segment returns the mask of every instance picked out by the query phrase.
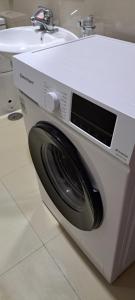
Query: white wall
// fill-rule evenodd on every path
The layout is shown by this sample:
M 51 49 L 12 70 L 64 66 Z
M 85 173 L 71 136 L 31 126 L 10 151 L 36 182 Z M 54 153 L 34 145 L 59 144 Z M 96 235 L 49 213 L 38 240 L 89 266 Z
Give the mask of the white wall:
M 77 28 L 76 24 L 78 19 L 83 16 L 91 14 L 95 14 L 97 21 L 103 21 L 105 30 L 105 34 L 129 40 L 135 41 L 135 0 L 45 0 L 9 0 L 10 1 L 14 1 L 14 9 L 19 11 L 26 12 L 31 15 L 35 8 L 39 5 L 44 5 L 53 8 L 55 14 L 60 21 L 61 25 L 72 30 L 76 32 Z M 78 13 L 71 18 L 71 12 L 76 9 L 78 9 Z M 2 0 L 3 3 L 7 1 L 7 0 Z

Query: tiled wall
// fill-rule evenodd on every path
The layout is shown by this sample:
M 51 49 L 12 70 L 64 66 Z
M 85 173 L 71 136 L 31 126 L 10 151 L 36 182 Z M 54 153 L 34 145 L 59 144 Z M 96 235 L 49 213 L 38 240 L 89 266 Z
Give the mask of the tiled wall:
M 0 11 L 6 10 L 9 9 L 9 0 L 0 0 Z
M 103 23 L 103 27 L 101 26 L 105 34 L 129 40 L 135 41 L 135 0 L 45 0 L 8 0 L 10 1 L 14 1 L 14 9 L 21 11 L 26 12 L 31 15 L 33 10 L 39 5 L 45 5 L 50 7 L 54 9 L 55 17 L 60 20 L 61 26 L 65 27 L 77 32 L 77 20 L 81 17 L 90 14 L 95 14 L 97 22 Z M 70 15 L 75 10 L 79 10 L 75 15 Z M 7 0 L 3 0 L 4 3 Z
M 129 40 L 135 41 L 135 0 L 53 0 L 55 6 L 55 2 L 59 3 L 59 11 L 61 23 L 65 26 L 70 28 L 70 24 L 76 25 L 76 19 L 79 18 L 79 15 L 84 16 L 89 14 L 93 14 L 96 16 L 97 22 L 103 22 L 104 28 L 104 32 L 105 34 Z M 70 13 L 76 9 L 80 12 L 76 16 L 71 17 Z
M 58 1 L 56 0 L 11 0 L 13 1 L 13 4 L 12 9 L 22 12 L 27 13 L 29 17 L 30 17 L 35 10 L 36 10 L 39 5 L 42 6 L 48 7 L 52 9 L 53 9 L 56 21 L 58 24 L 59 17 L 59 13 L 58 6 L 59 8 Z
M 13 0 L 13 9 L 19 11 L 26 13 L 27 12 L 30 16 L 34 10 L 40 5 L 50 7 L 52 4 L 52 0 Z M 56 1 L 57 3 L 57 0 Z

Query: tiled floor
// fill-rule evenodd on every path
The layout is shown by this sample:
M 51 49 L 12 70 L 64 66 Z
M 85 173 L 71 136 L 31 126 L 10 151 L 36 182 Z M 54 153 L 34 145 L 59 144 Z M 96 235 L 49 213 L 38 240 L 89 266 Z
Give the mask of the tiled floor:
M 0 119 L 0 300 L 135 300 L 135 266 L 133 266 L 120 277 L 113 285 L 109 285 L 87 259 L 64 232 L 60 228 L 56 221 L 41 201 L 34 169 L 30 157 L 27 145 L 27 139 L 24 127 L 23 120 L 11 123 L 7 119 Z

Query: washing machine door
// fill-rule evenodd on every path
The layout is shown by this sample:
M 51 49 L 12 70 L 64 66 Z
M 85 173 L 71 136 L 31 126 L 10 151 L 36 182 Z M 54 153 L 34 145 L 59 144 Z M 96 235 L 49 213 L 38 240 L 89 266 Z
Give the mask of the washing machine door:
M 100 226 L 103 218 L 103 207 L 99 191 L 93 187 L 88 173 L 81 157 L 75 146 L 71 142 L 60 130 L 48 123 L 44 122 L 39 122 L 29 131 L 29 147 L 33 162 L 40 179 L 46 191 L 57 208 L 68 221 L 80 229 L 85 230 L 91 230 Z

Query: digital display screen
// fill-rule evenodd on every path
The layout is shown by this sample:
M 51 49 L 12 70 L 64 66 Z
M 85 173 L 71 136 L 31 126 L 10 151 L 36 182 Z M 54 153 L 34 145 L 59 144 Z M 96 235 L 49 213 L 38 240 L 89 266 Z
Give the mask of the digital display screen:
M 81 97 L 74 93 L 73 92 L 72 99 L 71 120 L 71 122 L 104 144 L 110 147 L 111 143 L 117 116 L 113 113 Z

